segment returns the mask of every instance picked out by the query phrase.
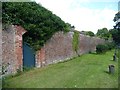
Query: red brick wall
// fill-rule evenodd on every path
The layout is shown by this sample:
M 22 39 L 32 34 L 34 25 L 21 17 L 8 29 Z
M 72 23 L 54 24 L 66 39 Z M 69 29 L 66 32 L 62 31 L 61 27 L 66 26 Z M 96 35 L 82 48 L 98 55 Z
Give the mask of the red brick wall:
M 40 65 L 42 60 L 43 62 L 44 60 L 44 63 L 45 65 L 59 62 L 63 60 L 71 58 L 75 56 L 76 55 L 74 51 L 73 52 L 72 44 L 72 40 L 73 36 L 72 38 L 72 33 L 69 33 L 71 32 L 65 34 L 62 32 L 58 32 L 56 33 L 55 33 L 51 39 L 47 41 L 47 42 L 41 50 L 37 51 L 36 56 L 37 56 L 36 60 L 38 64 L 39 63 L 38 67 L 39 66 L 42 66 Z M 41 55 L 45 57 L 44 58 L 42 57 L 41 56 Z
M 13 26 L 5 26 L 3 30 L 2 31 L 2 66 L 5 73 L 6 74 L 15 72 L 15 66 L 16 62 L 15 53 L 15 40 L 14 36 L 15 38 L 15 33 L 13 29 Z
M 73 34 L 75 33 L 71 32 L 65 34 L 62 32 L 58 32 L 56 33 L 55 33 L 51 39 L 47 41 L 47 42 L 41 50 L 37 51 L 36 56 L 36 63 L 37 67 L 39 67 L 43 66 L 42 62 L 43 63 L 44 61 L 44 65 L 51 64 L 54 63 L 69 59 L 74 57 L 78 55 L 77 54 L 79 54 L 79 55 L 90 52 L 91 51 L 95 51 L 96 47 L 96 45 L 100 43 L 104 43 L 104 41 L 105 40 L 94 37 L 91 37 L 83 35 L 80 34 L 79 37 L 79 43 L 78 47 L 79 47 L 77 52 L 79 53 L 76 54 L 75 51 L 74 51 L 72 46 Z
M 104 43 L 105 41 L 106 40 L 95 37 L 92 37 L 80 34 L 79 39 L 79 43 L 78 48 L 79 46 L 78 53 L 79 55 L 90 52 L 91 51 L 95 51 L 96 49 L 96 45 L 98 45 L 100 43 Z
M 38 51 L 36 53 L 36 67 L 40 67 L 45 66 L 46 63 L 45 58 L 45 51 L 44 47 L 42 48 Z
M 23 59 L 22 50 L 22 36 L 26 31 L 20 26 L 8 25 L 4 25 L 6 26 L 2 28 L 4 28 L 2 31 L 2 66 L 3 66 L 5 70 L 5 74 L 14 73 L 18 70 L 16 69 L 22 69 L 22 57 Z
M 45 45 L 41 49 L 36 52 L 36 67 L 42 67 L 49 64 L 55 63 L 72 58 L 78 55 L 76 53 L 73 49 L 72 43 L 73 39 L 73 32 L 69 32 L 65 34 L 62 32 L 58 32 L 54 34 L 51 39 L 48 40 Z M 22 70 L 23 64 L 23 59 L 22 40 L 22 36 L 26 31 L 25 29 L 20 26 L 8 25 L 10 26 L 6 26 L 2 32 L 2 62 L 3 66 L 7 66 L 5 70 L 6 70 L 5 74 L 14 73 L 18 70 L 16 69 L 18 69 Z M 79 35 L 79 43 L 78 54 L 80 55 L 86 53 L 88 53 L 90 51 L 94 51 L 97 44 L 102 43 L 104 43 L 104 40 L 98 38 L 92 37 L 81 35 Z
M 22 44 L 23 46 L 22 35 L 27 31 L 25 29 L 20 26 L 15 25 L 14 27 L 15 31 L 15 44 L 16 56 L 17 64 L 16 65 L 16 69 L 21 69 L 22 71 L 23 59 L 23 53 Z

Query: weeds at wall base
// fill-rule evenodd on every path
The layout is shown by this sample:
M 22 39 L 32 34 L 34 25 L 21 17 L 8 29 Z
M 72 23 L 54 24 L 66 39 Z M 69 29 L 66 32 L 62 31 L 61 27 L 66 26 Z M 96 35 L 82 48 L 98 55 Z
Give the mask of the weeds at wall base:
M 26 72 L 32 69 L 34 69 L 34 67 L 23 67 L 23 72 Z

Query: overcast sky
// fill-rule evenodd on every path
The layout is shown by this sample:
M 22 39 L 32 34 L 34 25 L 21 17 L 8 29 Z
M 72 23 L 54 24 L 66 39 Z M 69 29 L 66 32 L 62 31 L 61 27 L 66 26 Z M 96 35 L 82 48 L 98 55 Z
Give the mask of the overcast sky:
M 109 29 L 114 28 L 112 27 L 116 24 L 113 21 L 113 19 L 118 10 L 118 1 L 120 0 L 34 0 L 38 3 L 41 3 L 41 5 L 51 11 L 58 16 L 67 23 L 67 22 L 71 24 L 72 25 L 74 25 L 76 30 L 80 31 L 84 30 L 85 31 L 93 31 L 95 34 L 97 31 L 97 30 L 105 27 Z

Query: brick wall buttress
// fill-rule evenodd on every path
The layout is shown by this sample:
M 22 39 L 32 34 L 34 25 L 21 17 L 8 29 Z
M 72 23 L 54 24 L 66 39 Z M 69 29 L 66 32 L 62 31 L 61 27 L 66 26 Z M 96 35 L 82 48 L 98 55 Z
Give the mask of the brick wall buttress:
M 16 66 L 16 69 L 18 69 L 22 70 L 23 66 L 23 42 L 22 35 L 27 31 L 25 29 L 20 26 L 15 25 L 14 27 L 15 31 L 15 47 L 16 53 L 15 51 L 16 55 L 17 62 Z
M 41 67 L 45 66 L 46 63 L 45 58 L 45 48 L 44 47 L 42 48 L 38 51 L 36 53 L 36 67 Z

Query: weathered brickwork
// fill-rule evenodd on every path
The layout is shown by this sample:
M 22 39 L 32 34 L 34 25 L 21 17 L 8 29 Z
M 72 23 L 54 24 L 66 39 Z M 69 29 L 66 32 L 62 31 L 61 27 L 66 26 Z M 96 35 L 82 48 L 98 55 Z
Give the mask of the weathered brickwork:
M 45 51 L 44 47 L 42 48 L 38 51 L 36 53 L 36 67 L 40 67 L 45 66 L 45 62 L 46 64 L 45 59 Z
M 77 53 L 73 50 L 72 44 L 73 36 L 74 33 L 73 32 L 69 32 L 65 34 L 62 32 L 57 32 L 57 34 L 56 32 L 54 36 L 53 34 L 53 37 L 49 40 L 47 42 L 41 50 L 37 51 L 36 56 L 37 66 L 39 67 L 41 66 L 50 64 L 58 62 L 72 58 L 78 55 L 79 53 L 79 55 L 94 51 L 95 51 L 96 47 L 96 45 L 100 43 L 104 43 L 105 41 L 102 39 L 94 37 L 91 37 L 83 35 L 80 34 L 79 37 L 79 43 Z
M 68 33 L 64 34 L 63 32 L 59 32 L 55 34 L 45 45 L 45 60 L 47 64 L 55 63 L 63 60 L 71 58 L 75 56 L 75 52 L 73 50 L 72 46 L 72 42 L 73 34 L 72 33 Z
M 21 71 L 22 67 L 22 57 L 23 59 L 22 54 L 22 35 L 26 32 L 22 27 L 14 25 L 11 25 L 3 27 L 2 34 L 2 65 L 4 74 L 15 73 L 19 68 Z
M 38 67 L 42 67 L 49 64 L 60 62 L 64 60 L 67 60 L 71 58 L 76 57 L 79 53 L 79 55 L 90 52 L 91 51 L 95 51 L 96 47 L 96 45 L 100 43 L 104 43 L 105 41 L 102 39 L 95 37 L 91 37 L 79 34 L 79 41 L 77 53 L 76 51 L 74 51 L 72 43 L 73 41 L 73 36 L 74 32 L 71 32 L 65 33 L 61 31 L 54 34 L 51 39 L 48 40 L 45 44 L 40 50 L 36 51 L 36 57 L 35 66 Z M 4 74 L 8 74 L 17 72 L 17 70 L 22 70 L 23 66 L 23 46 L 22 35 L 27 31 L 20 26 L 14 25 L 11 25 L 3 27 L 2 33 L 0 35 L 2 39 L 0 42 L 2 43 L 2 46 L 0 46 L 2 49 L 2 64 Z
M 62 32 L 58 32 L 54 35 L 53 36 L 50 40 L 49 39 L 42 49 L 41 50 L 37 52 L 36 56 L 36 58 L 37 56 L 36 61 L 39 61 L 39 65 L 38 64 L 37 62 L 37 66 L 41 66 L 40 64 L 42 63 L 43 66 L 43 64 L 45 65 L 59 62 L 63 60 L 71 58 L 75 56 L 76 55 L 74 51 L 73 52 L 72 43 L 73 33 L 70 32 L 65 34 Z M 43 57 L 44 55 L 44 59 Z
M 17 61 L 16 68 L 22 70 L 23 62 L 23 51 L 22 44 L 23 46 L 22 36 L 26 31 L 27 30 L 23 30 L 25 29 L 20 26 L 15 26 L 17 25 L 14 26 L 15 32 L 15 47 L 16 59 Z
M 15 53 L 15 40 L 14 36 L 15 38 L 15 33 L 11 26 L 7 26 L 9 27 L 4 27 L 4 30 L 2 30 L 2 61 L 3 69 L 4 71 L 2 72 L 6 73 L 6 74 L 15 72 L 15 66 L 16 62 Z
M 87 36 L 80 34 L 79 39 L 79 43 L 78 47 L 79 47 L 77 52 L 78 52 L 79 55 L 83 54 L 97 50 L 96 49 L 96 45 L 104 43 L 106 41 L 103 39 L 99 39 L 101 38 Z

